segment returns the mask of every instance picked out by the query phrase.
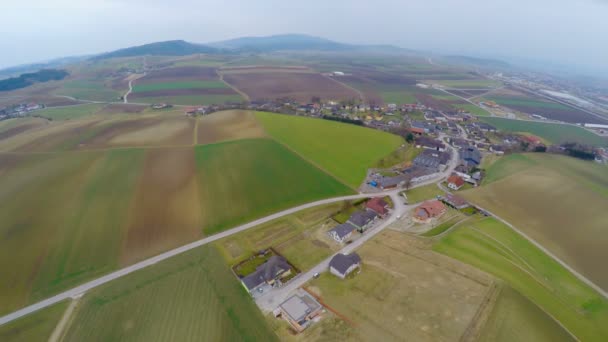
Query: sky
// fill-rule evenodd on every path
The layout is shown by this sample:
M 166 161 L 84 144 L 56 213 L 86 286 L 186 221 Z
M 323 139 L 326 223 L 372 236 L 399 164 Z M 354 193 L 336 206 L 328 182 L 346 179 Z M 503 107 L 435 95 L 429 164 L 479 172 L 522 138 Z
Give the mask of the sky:
M 152 42 L 177 39 L 203 43 L 238 37 L 293 33 L 309 34 L 348 43 L 391 44 L 408 48 L 446 54 L 465 54 L 475 56 L 515 58 L 558 64 L 587 71 L 608 72 L 608 0 L 373 0 L 314 0 L 300 1 L 276 0 L 230 0 L 216 1 L 194 0 L 3 0 L 1 6 L 3 23 L 0 27 L 0 68 L 68 56 L 99 53 Z

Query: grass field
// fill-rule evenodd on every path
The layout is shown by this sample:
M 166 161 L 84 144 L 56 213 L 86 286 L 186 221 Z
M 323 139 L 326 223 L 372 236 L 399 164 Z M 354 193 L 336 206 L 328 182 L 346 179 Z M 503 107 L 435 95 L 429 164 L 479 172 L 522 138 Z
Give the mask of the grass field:
M 327 171 L 353 188 L 357 188 L 365 177 L 367 169 L 392 152 L 403 143 L 402 137 L 366 128 L 324 120 L 293 116 L 257 112 L 256 116 L 270 136 L 294 150 L 305 158 Z
M 492 218 L 485 218 L 461 226 L 447 234 L 432 248 L 436 251 L 448 255 L 477 267 L 502 279 L 519 292 L 530 299 L 562 324 L 573 334 L 583 341 L 604 341 L 608 336 L 608 301 L 583 283 L 543 252 L 499 221 Z M 548 327 L 547 323 L 537 327 Z M 531 311 L 532 307 L 524 310 Z M 550 329 L 555 329 L 554 324 Z
M 52 120 L 67 120 L 76 119 L 92 115 L 100 111 L 104 106 L 103 104 L 87 104 L 85 105 L 78 105 L 66 107 L 58 108 L 48 108 L 34 113 L 40 116 Z
M 437 83 L 442 85 L 446 87 L 455 88 L 491 88 L 498 87 L 502 84 L 497 81 L 486 79 L 464 79 L 460 80 L 432 80 L 427 82 Z
M 157 103 L 166 103 L 176 105 L 203 105 L 222 104 L 231 102 L 232 103 L 240 103 L 245 100 L 238 94 L 231 95 L 209 94 L 205 94 L 203 95 L 188 95 L 166 96 L 143 97 L 135 99 L 129 102 L 156 104 Z
M 253 139 L 200 146 L 196 148 L 196 163 L 200 177 L 198 181 L 200 191 L 199 196 L 201 205 L 203 227 L 205 234 L 212 234 L 240 223 L 284 209 L 323 198 L 351 194 L 351 190 L 320 170 L 312 166 L 285 147 L 269 139 Z
M 57 95 L 61 95 L 73 97 L 79 99 L 94 101 L 117 101 L 122 94 L 118 91 L 113 89 L 105 84 L 103 80 L 92 79 L 90 80 L 74 80 L 66 81 L 60 89 L 55 92 Z
M 510 132 L 524 132 L 536 135 L 552 143 L 557 144 L 567 142 L 576 142 L 586 144 L 601 146 L 608 146 L 608 139 L 603 138 L 580 127 L 569 125 L 538 122 L 508 119 L 493 117 L 481 117 L 479 119 L 496 127 L 500 130 Z
M 197 129 L 197 144 L 207 144 L 230 140 L 234 140 L 248 138 L 256 138 L 265 137 L 265 133 L 263 128 L 257 121 L 253 112 L 238 110 L 229 110 L 206 115 L 198 120 Z
M 608 258 L 606 247 L 608 243 L 608 235 L 605 230 L 605 222 L 608 222 L 608 173 L 604 166 L 563 156 L 540 154 L 526 154 L 505 157 L 493 164 L 487 171 L 490 183 L 476 189 L 462 193 L 463 197 L 495 213 L 510 222 L 557 255 L 575 269 L 603 288 L 608 288 L 608 275 L 604 270 L 602 260 Z
M 525 97 L 514 97 L 494 96 L 490 96 L 487 98 L 499 104 L 507 107 L 512 106 L 523 106 L 533 108 L 540 108 L 557 109 L 568 110 L 569 107 L 555 102 L 543 101 L 543 100 Z
M 20 342 L 24 341 L 31 342 L 44 342 L 48 341 L 55 327 L 60 320 L 69 303 L 65 301 L 28 315 L 22 318 L 5 325 L 0 326 L 0 340 L 4 342 Z
M 455 104 L 454 106 L 458 109 L 460 109 L 465 110 L 474 115 L 479 116 L 490 116 L 490 113 L 484 109 L 472 104 Z
M 204 246 L 129 275 L 90 292 L 82 300 L 66 336 L 65 341 L 197 341 L 202 339 L 212 341 L 274 341 L 276 337 L 265 323 L 264 318 L 247 293 L 225 264 L 221 256 L 213 246 Z
M 216 89 L 229 88 L 225 83 L 220 81 L 209 80 L 207 81 L 194 81 L 172 82 L 151 83 L 141 84 L 136 84 L 133 88 L 134 93 L 141 92 L 164 90 L 183 89 Z
M 533 341 L 544 342 L 575 341 L 575 339 L 570 335 L 555 321 L 527 298 L 508 286 L 504 286 L 486 323 L 481 333 L 479 340 L 484 341 L 509 342 L 514 341 Z
M 435 199 L 439 195 L 444 195 L 445 193 L 435 184 L 426 185 L 421 187 L 414 188 L 406 191 L 405 193 L 407 197 L 409 203 L 416 203 L 431 199 Z

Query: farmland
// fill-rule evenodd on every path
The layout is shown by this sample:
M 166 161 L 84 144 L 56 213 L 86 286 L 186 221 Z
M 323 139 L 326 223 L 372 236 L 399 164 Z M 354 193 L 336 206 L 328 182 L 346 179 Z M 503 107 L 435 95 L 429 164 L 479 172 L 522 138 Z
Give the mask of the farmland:
M 467 111 L 472 114 L 478 116 L 490 116 L 490 113 L 484 109 L 472 104 L 457 104 L 455 105 L 454 105 L 457 109 L 461 109 Z
M 257 121 L 253 112 L 236 110 L 224 111 L 207 115 L 199 119 L 197 126 L 197 139 L 199 144 L 203 144 L 214 143 L 223 141 L 247 138 L 257 138 L 264 137 L 265 133 L 262 127 Z
M 498 87 L 502 84 L 497 81 L 486 79 L 463 79 L 459 80 L 431 80 L 425 81 L 431 83 L 435 83 L 451 88 L 465 88 L 463 89 L 472 88 L 493 88 Z
M 68 305 L 68 301 L 64 301 L 10 323 L 6 325 L 0 326 L 0 340 L 7 342 L 18 342 L 22 341 L 41 342 L 48 341 L 52 333 L 62 316 Z
M 496 219 L 490 218 L 483 218 L 460 226 L 446 234 L 433 246 L 434 250 L 453 257 L 494 275 L 501 279 L 525 296 L 557 320 L 576 337 L 585 341 L 604 341 L 608 335 L 608 301 L 565 269 L 558 263 L 524 238 Z M 539 310 L 529 306 L 525 310 L 527 315 L 539 314 Z M 555 325 L 542 323 L 537 328 L 556 329 Z M 552 332 L 543 332 L 546 336 Z M 561 337 L 566 334 L 560 332 Z
M 591 162 L 586 162 L 564 156 L 548 155 L 526 154 L 525 157 L 509 156 L 491 166 L 488 171 L 489 177 L 495 181 L 477 189 L 461 193 L 464 197 L 494 212 L 513 224 L 551 251 L 575 269 L 604 289 L 608 287 L 608 278 L 601 261 L 607 259 L 608 255 L 605 247 L 608 242 L 608 237 L 604 228 L 608 218 L 606 210 L 608 206 L 608 174 L 605 167 Z M 510 175 L 503 174 L 503 167 L 513 171 Z
M 199 146 L 195 150 L 197 168 L 199 172 L 199 198 L 201 203 L 202 225 L 206 234 L 212 234 L 240 223 L 300 204 L 328 197 L 350 194 L 351 190 L 320 170 L 312 166 L 285 147 L 269 139 L 254 139 Z
M 66 81 L 63 83 L 62 87 L 55 91 L 55 94 L 72 97 L 78 99 L 93 101 L 117 101 L 122 94 L 122 89 L 117 90 L 112 88 L 107 82 L 102 79 L 75 79 Z
M 274 341 L 276 337 L 265 323 L 263 317 L 248 295 L 226 266 L 221 256 L 213 246 L 204 246 L 132 274 L 88 293 L 81 301 L 77 314 L 66 335 L 65 341 L 114 341 L 118 340 L 141 341 L 161 340 L 190 341 L 204 339 L 212 341 Z
M 390 340 L 414 340 L 418 341 L 459 340 L 473 320 L 492 284 L 490 277 L 472 268 L 430 251 L 421 240 L 401 233 L 388 230 L 383 232 L 362 247 L 358 252 L 363 261 L 361 273 L 344 281 L 328 273 L 322 274 L 320 278 L 311 281 L 308 285 L 309 290 L 317 293 L 325 303 L 347 318 L 346 331 L 339 335 L 349 336 L 353 340 L 385 341 Z M 325 334 L 332 336 L 334 325 L 318 327 Z
M 257 112 L 256 116 L 263 126 L 268 134 L 295 151 L 306 159 L 325 170 L 353 188 L 357 188 L 365 177 L 368 168 L 374 165 L 382 158 L 388 155 L 400 146 L 403 142 L 401 137 L 371 129 L 324 120 Z
M 77 119 L 83 117 L 92 115 L 100 111 L 104 106 L 103 104 L 88 104 L 84 105 L 78 105 L 67 107 L 58 108 L 54 108 L 44 109 L 35 113 L 39 115 L 50 120 L 66 120 Z
M 576 142 L 586 144 L 604 146 L 608 145 L 608 140 L 599 136 L 580 127 L 572 125 L 548 123 L 531 121 L 516 120 L 493 117 L 480 117 L 481 120 L 490 124 L 501 130 L 509 132 L 516 132 L 529 133 L 540 137 L 552 143 L 557 144 L 567 142 Z
M 345 83 L 362 92 L 367 102 L 379 104 L 394 103 L 398 105 L 409 103 L 415 103 L 416 99 L 414 95 L 418 89 L 413 86 L 416 80 L 403 77 L 393 76 L 377 72 L 365 72 L 357 71 L 356 75 L 337 77 L 336 80 Z
M 291 71 L 282 69 L 276 70 L 269 70 L 243 69 L 238 72 L 232 71 L 224 74 L 223 79 L 227 82 L 247 95 L 252 100 L 258 100 L 282 98 L 289 97 L 301 102 L 309 102 L 313 96 L 318 96 L 324 100 L 359 100 L 359 94 L 355 91 L 331 79 L 316 73 L 311 72 Z

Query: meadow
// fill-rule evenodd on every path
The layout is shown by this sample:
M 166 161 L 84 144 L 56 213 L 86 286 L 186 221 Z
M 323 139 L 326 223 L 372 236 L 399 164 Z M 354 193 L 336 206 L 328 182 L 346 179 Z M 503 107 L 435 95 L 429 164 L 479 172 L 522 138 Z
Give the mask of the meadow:
M 136 84 L 133 88 L 134 93 L 162 90 L 185 89 L 208 89 L 229 88 L 226 84 L 220 81 L 210 80 L 204 81 L 194 81 L 172 82 L 149 83 L 143 84 Z
M 257 112 L 256 116 L 268 134 L 303 157 L 336 177 L 352 188 L 358 188 L 366 175 L 367 169 L 373 166 L 382 158 L 388 155 L 404 143 L 402 137 L 371 129 L 324 120 L 293 116 Z
M 212 341 L 275 341 L 276 337 L 266 324 L 264 318 L 240 283 L 229 270 L 220 254 L 213 246 L 203 246 L 129 275 L 87 293 L 77 309 L 76 316 L 65 336 L 65 341 L 115 341 L 119 340 L 140 341 L 198 341 L 202 339 Z
M 490 116 L 491 114 L 487 111 L 484 109 L 472 104 L 455 104 L 454 107 L 467 111 L 472 114 L 476 116 Z
M 604 146 L 608 146 L 608 139 L 599 136 L 580 127 L 572 125 L 538 122 L 532 121 L 516 120 L 493 117 L 480 117 L 480 120 L 488 123 L 496 127 L 500 130 L 508 132 L 518 132 L 529 133 L 540 137 L 554 144 L 558 144 L 568 142 L 576 142 L 589 145 Z
M 55 91 L 55 94 L 59 95 L 72 97 L 78 99 L 93 101 L 118 101 L 122 93 L 108 85 L 104 79 L 98 79 L 78 79 L 65 81 L 62 85 L 62 87 Z M 126 88 L 123 90 L 126 92 Z
M 496 219 L 484 218 L 460 226 L 446 234 L 433 246 L 433 250 L 450 256 L 474 266 L 504 280 L 507 284 L 529 299 L 558 321 L 571 333 L 582 341 L 604 341 L 608 336 L 608 301 L 569 272 L 558 263 L 527 240 Z M 544 323 L 533 328 L 556 330 L 556 325 Z M 539 315 L 540 311 L 530 307 L 525 310 Z M 564 337 L 564 332 L 552 331 Z M 546 336 L 552 332 L 543 332 Z M 523 328 L 519 332 L 526 332 Z
M 455 88 L 493 88 L 501 86 L 501 82 L 488 79 L 459 79 L 457 80 L 449 79 L 447 80 L 430 80 L 425 82 L 437 83 L 446 87 Z
M 188 95 L 153 96 L 139 97 L 133 97 L 131 102 L 155 104 L 156 103 L 168 103 L 174 105 L 194 106 L 199 105 L 209 105 L 231 103 L 240 103 L 245 100 L 238 94 L 234 93 L 235 94 L 210 94 Z
M 48 341 L 56 326 L 60 320 L 69 303 L 64 301 L 21 318 L 5 325 L 0 326 L 0 340 L 4 342 L 20 342 L 24 341 L 31 342 L 44 342 Z
M 408 203 L 416 203 L 436 198 L 436 196 L 445 194 L 445 192 L 440 189 L 436 184 L 431 184 L 420 187 L 413 188 L 404 192 L 407 197 Z
M 608 173 L 605 166 L 564 156 L 540 154 L 506 156 L 489 167 L 487 171 L 490 182 L 481 187 L 461 193 L 463 197 L 495 213 L 517 227 L 602 288 L 608 288 L 608 274 L 604 271 L 603 262 L 608 257 L 608 253 L 605 247 L 608 242 L 608 235 L 605 231 L 605 222 L 608 222 Z
M 55 108 L 48 108 L 35 112 L 35 114 L 47 119 L 52 120 L 68 120 L 81 118 L 87 116 L 93 115 L 99 112 L 105 105 L 101 104 L 87 104 L 83 105 L 76 105 L 67 107 Z

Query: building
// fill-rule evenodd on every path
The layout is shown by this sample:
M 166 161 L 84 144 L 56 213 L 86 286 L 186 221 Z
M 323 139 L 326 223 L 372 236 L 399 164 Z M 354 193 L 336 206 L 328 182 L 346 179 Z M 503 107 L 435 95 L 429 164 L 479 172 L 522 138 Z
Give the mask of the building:
M 431 200 L 423 203 L 415 209 L 415 213 L 413 217 L 413 221 L 420 223 L 428 223 L 432 220 L 439 217 L 444 214 L 447 210 L 444 204 L 438 200 Z
M 455 174 L 452 174 L 447 180 L 448 187 L 453 190 L 459 190 L 465 183 L 464 179 L 461 177 Z
M 447 194 L 447 195 L 442 197 L 441 200 L 443 203 L 453 208 L 461 210 L 466 208 L 470 206 L 470 204 L 465 200 L 461 197 L 456 195 L 451 194 Z
M 412 161 L 415 166 L 428 168 L 434 172 L 438 172 L 440 170 L 441 162 L 440 158 L 437 156 L 430 155 L 420 154 Z
M 298 291 L 298 292 L 279 305 L 280 315 L 298 332 L 305 330 L 311 323 L 313 319 L 321 314 L 323 310 L 323 308 L 317 300 L 309 294 L 301 290 Z
M 446 147 L 441 141 L 428 137 L 422 136 L 417 138 L 416 137 L 415 144 L 417 148 L 421 148 L 430 149 L 442 152 L 445 151 Z
M 330 273 L 331 273 L 343 279 L 355 270 L 360 268 L 361 259 L 357 253 L 353 253 L 346 255 L 339 253 L 334 256 L 331 260 L 329 265 Z
M 354 232 L 357 228 L 351 224 L 347 222 L 348 223 L 341 224 L 335 227 L 328 231 L 328 235 L 337 242 L 341 244 L 343 244 L 352 236 L 353 230 Z
M 405 185 L 409 179 L 409 177 L 405 175 L 397 175 L 399 176 L 388 177 L 384 177 L 379 180 L 378 185 L 381 189 L 387 189 L 396 188 L 396 187 Z
M 467 147 L 460 150 L 460 157 L 462 164 L 468 167 L 476 167 L 480 165 L 481 161 L 482 158 L 481 153 L 476 147 L 472 146 Z
M 281 278 L 289 275 L 291 271 L 291 267 L 285 258 L 277 255 L 273 255 L 263 264 L 257 267 L 254 272 L 242 278 L 241 282 L 250 293 L 257 291 L 261 291 L 262 287 L 266 286 L 274 286 L 277 281 Z
M 497 155 L 502 155 L 504 154 L 506 149 L 504 146 L 500 145 L 491 145 L 490 147 L 490 151 L 495 153 Z
M 347 222 L 351 224 L 356 227 L 359 232 L 363 232 L 369 228 L 375 221 L 378 216 L 374 211 L 368 210 L 363 211 L 359 211 L 352 214 Z
M 375 197 L 377 198 L 372 198 L 371 200 L 367 201 L 366 206 L 369 209 L 377 213 L 379 216 L 384 217 L 388 212 L 388 203 L 383 199 L 379 197 Z

